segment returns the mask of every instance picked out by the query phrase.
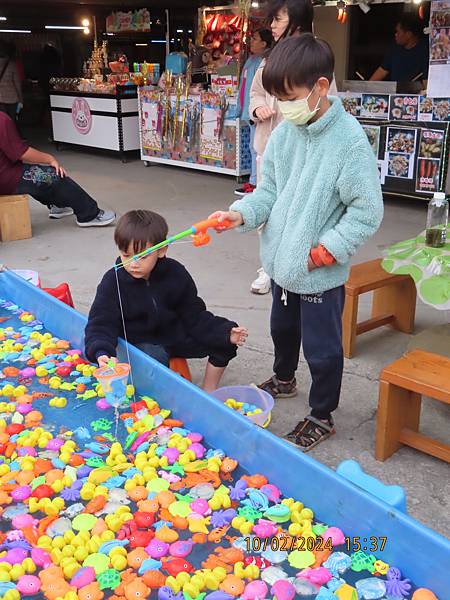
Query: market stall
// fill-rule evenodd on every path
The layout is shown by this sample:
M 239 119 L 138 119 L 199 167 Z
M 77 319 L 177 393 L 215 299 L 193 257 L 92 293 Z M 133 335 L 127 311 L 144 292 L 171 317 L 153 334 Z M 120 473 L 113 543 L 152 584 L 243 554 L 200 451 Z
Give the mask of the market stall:
M 146 88 L 139 88 L 139 101 L 141 149 L 141 157 L 145 164 L 154 163 L 168 164 L 238 176 L 250 173 L 251 159 L 249 148 L 250 134 L 249 127 L 234 116 L 236 105 L 236 99 L 228 99 L 222 94 L 210 91 L 187 93 L 182 96 Z
M 160 163 L 233 175 L 237 177 L 249 174 L 251 169 L 250 134 L 248 123 L 239 119 L 238 101 L 238 89 L 240 69 L 246 50 L 246 41 L 254 16 L 250 16 L 250 2 L 243 2 L 238 5 L 199 9 L 197 45 L 191 47 L 190 66 L 179 71 L 170 69 L 172 54 L 166 64 L 166 75 L 161 88 L 145 87 L 139 90 L 141 157 L 145 164 Z
M 378 164 L 383 191 L 390 194 L 428 199 L 436 191 L 450 192 L 449 163 L 450 87 L 450 47 L 445 23 L 450 22 L 450 2 L 446 0 L 435 0 L 428 4 L 409 8 L 405 3 L 381 4 L 375 0 L 364 10 L 338 2 L 335 8 L 328 6 L 318 9 L 315 20 L 315 31 L 330 42 L 336 54 L 336 75 L 340 96 L 347 111 L 358 119 L 366 132 Z M 348 20 L 342 18 L 341 10 L 348 11 Z
M 427 198 L 437 191 L 450 191 L 449 160 L 450 98 L 433 98 L 417 95 L 358 92 L 340 92 L 345 109 L 360 121 L 369 139 L 378 163 L 383 191 L 394 194 Z M 371 83 L 361 82 L 361 87 L 369 87 Z
M 137 85 L 157 81 L 159 77 L 159 64 L 134 63 L 132 73 L 125 56 L 116 61 L 109 61 L 106 40 L 100 47 L 95 43 L 91 58 L 84 65 L 82 78 L 54 78 L 49 81 L 52 86 L 50 102 L 54 141 L 58 144 L 65 143 L 115 151 L 123 157 L 125 152 L 139 149 L 139 130 Z
M 138 104 L 136 86 L 130 87 L 117 86 L 114 93 L 104 93 L 72 91 L 52 91 L 50 98 L 51 111 L 54 141 L 58 144 L 65 143 L 111 150 L 120 153 L 123 158 L 124 152 L 139 149 Z

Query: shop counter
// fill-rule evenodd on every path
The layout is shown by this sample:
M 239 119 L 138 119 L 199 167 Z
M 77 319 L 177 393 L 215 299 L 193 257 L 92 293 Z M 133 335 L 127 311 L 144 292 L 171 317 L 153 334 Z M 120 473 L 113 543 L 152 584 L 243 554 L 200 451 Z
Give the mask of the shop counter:
M 102 94 L 78 92 L 52 91 L 50 97 L 51 112 L 54 141 L 58 144 L 70 144 L 114 151 L 120 153 L 123 159 L 125 152 L 139 150 L 138 102 L 136 88 L 127 86 L 122 88 L 118 87 L 115 94 Z

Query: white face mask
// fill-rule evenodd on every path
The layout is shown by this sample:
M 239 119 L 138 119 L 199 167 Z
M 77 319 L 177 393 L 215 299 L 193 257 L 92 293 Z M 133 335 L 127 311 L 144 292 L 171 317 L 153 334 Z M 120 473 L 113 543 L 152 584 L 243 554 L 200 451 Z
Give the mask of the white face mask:
M 321 98 L 320 96 L 315 108 L 312 111 L 309 107 L 308 100 L 314 90 L 315 85 L 306 98 L 288 101 L 278 101 L 278 105 L 283 117 L 297 125 L 304 125 L 309 122 L 312 117 L 318 112 Z

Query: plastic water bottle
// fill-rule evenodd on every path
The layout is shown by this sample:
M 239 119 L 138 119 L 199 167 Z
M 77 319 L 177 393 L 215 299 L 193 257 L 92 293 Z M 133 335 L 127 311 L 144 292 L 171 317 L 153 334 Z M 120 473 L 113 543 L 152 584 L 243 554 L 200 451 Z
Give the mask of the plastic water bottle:
M 449 208 L 449 204 L 444 192 L 435 192 L 432 199 L 429 202 L 428 206 L 426 230 L 426 245 L 431 247 L 438 248 L 444 246 L 446 242 L 446 231 L 448 219 Z

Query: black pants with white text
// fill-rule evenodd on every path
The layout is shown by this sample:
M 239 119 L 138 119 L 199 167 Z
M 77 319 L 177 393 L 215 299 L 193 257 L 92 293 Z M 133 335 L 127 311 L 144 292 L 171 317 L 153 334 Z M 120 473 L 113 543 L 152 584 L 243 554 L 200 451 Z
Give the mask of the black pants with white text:
M 271 334 L 275 350 L 274 373 L 280 381 L 289 381 L 293 379 L 298 366 L 300 347 L 303 343 L 303 352 L 311 374 L 312 382 L 309 398 L 312 416 L 322 419 L 330 418 L 331 414 L 338 406 L 343 372 L 342 325 L 342 314 L 345 296 L 345 287 L 341 286 L 319 294 L 296 294 L 284 291 L 272 281 L 272 291 L 273 299 L 271 315 Z

